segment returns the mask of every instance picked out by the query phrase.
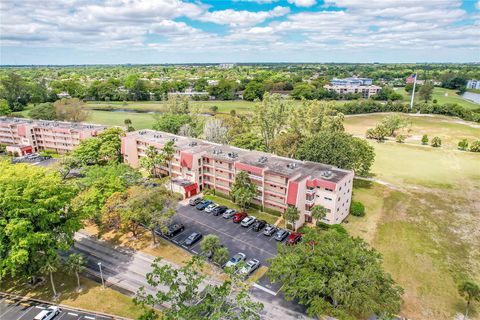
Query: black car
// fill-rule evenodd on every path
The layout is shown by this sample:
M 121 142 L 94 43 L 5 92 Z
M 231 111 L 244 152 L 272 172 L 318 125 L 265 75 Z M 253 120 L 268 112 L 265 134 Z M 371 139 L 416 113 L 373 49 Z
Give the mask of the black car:
M 195 198 L 193 198 L 189 200 L 190 207 L 191 206 L 195 206 L 199 204 L 199 203 L 203 201 L 203 198 L 199 197 Z
M 218 216 L 224 213 L 228 208 L 225 206 L 220 206 L 216 207 L 216 208 L 212 210 L 212 214 L 215 216 Z
M 185 230 L 185 226 L 183 224 L 179 223 L 171 223 L 167 228 L 167 230 L 164 235 L 167 237 L 171 238 L 184 231 Z
M 184 245 L 187 246 L 191 246 L 195 244 L 197 242 L 202 238 L 202 234 L 194 232 L 195 233 L 190 234 L 186 240 L 184 241 Z
M 263 232 L 264 235 L 267 236 L 271 236 L 277 232 L 277 228 L 273 225 L 269 225 L 271 224 L 267 225 L 264 231 Z
M 282 241 L 290 234 L 287 230 L 281 229 L 279 229 L 276 233 L 274 237 L 276 241 Z
M 257 220 L 253 225 L 252 230 L 257 232 L 263 229 L 266 225 L 267 224 L 265 220 Z

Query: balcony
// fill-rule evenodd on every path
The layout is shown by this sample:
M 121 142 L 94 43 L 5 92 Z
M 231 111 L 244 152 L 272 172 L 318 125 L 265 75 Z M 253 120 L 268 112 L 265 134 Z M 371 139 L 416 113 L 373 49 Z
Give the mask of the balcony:
M 263 177 L 252 174 L 248 174 L 249 178 L 253 180 L 262 181 L 263 181 Z
M 316 193 L 316 189 L 308 189 L 307 187 L 306 192 L 308 194 L 315 194 Z
M 315 203 L 315 199 L 310 199 L 312 200 L 307 199 L 306 201 L 305 199 L 305 204 L 309 205 L 313 205 Z

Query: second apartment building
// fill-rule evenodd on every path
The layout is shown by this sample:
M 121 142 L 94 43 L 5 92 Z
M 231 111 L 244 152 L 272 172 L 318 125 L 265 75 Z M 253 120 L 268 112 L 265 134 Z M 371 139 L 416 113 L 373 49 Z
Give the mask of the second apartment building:
M 300 212 L 300 218 L 296 226 L 312 221 L 310 209 L 317 204 L 327 208 L 327 215 L 323 222 L 331 224 L 340 223 L 349 213 L 352 192 L 354 172 L 350 170 L 345 170 L 322 164 L 285 158 L 262 152 L 246 150 L 230 146 L 217 144 L 206 141 L 150 130 L 142 130 L 128 133 L 122 140 L 122 152 L 125 162 L 134 167 L 140 166 L 140 159 L 145 156 L 146 149 L 150 146 L 160 149 L 169 141 L 174 141 L 175 153 L 174 158 L 168 166 L 162 168 L 165 173 L 171 172 L 173 181 L 184 186 L 185 190 L 185 196 L 191 196 L 207 188 L 211 188 L 220 193 L 229 194 L 237 173 L 241 171 L 247 172 L 251 180 L 257 187 L 258 193 L 254 200 L 255 204 L 277 211 L 284 212 L 288 206 L 296 206 Z

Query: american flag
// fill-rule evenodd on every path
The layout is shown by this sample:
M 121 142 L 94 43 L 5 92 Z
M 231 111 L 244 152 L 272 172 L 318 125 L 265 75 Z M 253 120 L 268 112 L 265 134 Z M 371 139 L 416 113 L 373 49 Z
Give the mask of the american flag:
M 406 81 L 407 84 L 412 83 L 414 83 L 415 82 L 416 74 L 413 74 L 407 78 Z

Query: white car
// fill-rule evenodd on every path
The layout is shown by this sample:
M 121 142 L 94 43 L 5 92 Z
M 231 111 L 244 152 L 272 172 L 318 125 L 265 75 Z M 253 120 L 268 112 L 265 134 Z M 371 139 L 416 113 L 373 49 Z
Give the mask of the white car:
M 226 210 L 223 214 L 223 218 L 228 219 L 232 218 L 235 214 L 237 211 L 234 209 L 230 209 Z
M 252 259 L 248 261 L 244 267 L 243 266 L 239 272 L 240 274 L 245 276 L 246 277 L 253 273 L 255 270 L 259 268 L 260 264 L 259 260 L 255 259 Z
M 34 317 L 34 320 L 51 320 L 61 312 L 61 308 L 55 306 L 51 306 L 44 310 L 43 310 Z
M 243 227 L 248 227 L 252 225 L 256 220 L 256 217 L 253 216 L 250 216 L 246 217 L 246 218 L 242 220 L 241 225 Z
M 213 203 L 209 205 L 205 208 L 205 210 L 204 211 L 208 213 L 211 213 L 213 210 L 214 209 L 219 206 L 218 205 L 218 204 Z
M 225 264 L 225 267 L 234 267 L 238 265 L 238 264 L 246 259 L 246 255 L 244 253 L 240 252 L 236 254 Z

